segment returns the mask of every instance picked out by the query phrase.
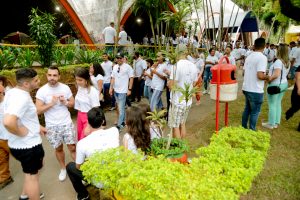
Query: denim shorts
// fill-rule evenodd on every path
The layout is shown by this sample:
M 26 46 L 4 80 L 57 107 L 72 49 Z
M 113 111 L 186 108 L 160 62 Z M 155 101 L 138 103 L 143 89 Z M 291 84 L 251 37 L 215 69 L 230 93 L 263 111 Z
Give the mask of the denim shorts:
M 38 172 L 42 167 L 43 166 L 44 150 L 42 146 L 42 144 L 40 144 L 28 149 L 16 149 L 10 148 L 10 151 L 13 156 L 19 161 L 21 162 L 22 168 L 24 173 L 29 174 L 37 174 Z

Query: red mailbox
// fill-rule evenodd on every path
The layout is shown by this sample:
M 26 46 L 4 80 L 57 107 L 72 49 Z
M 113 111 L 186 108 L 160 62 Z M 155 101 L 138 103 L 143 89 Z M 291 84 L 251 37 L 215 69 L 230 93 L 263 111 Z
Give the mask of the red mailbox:
M 238 84 L 236 79 L 235 76 L 236 66 L 229 64 L 229 60 L 227 56 L 223 56 L 220 60 L 218 64 L 212 67 L 211 68 L 212 75 L 212 79 L 210 83 L 210 98 L 214 100 L 216 100 L 216 133 L 218 133 L 219 127 L 219 106 L 220 102 L 225 102 L 225 126 L 228 126 L 228 102 L 233 101 L 237 99 L 238 88 Z M 222 61 L 226 60 L 227 62 L 225 63 Z

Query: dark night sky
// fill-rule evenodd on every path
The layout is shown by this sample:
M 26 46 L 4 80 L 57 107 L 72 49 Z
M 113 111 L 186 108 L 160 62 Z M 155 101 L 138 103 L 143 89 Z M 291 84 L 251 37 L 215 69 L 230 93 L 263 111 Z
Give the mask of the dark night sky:
M 70 33 L 71 29 L 70 27 L 64 18 L 62 14 L 55 12 L 55 7 L 54 3 L 50 0 L 2 0 L 0 4 L 0 40 L 9 33 L 18 31 L 23 32 L 29 35 L 29 30 L 28 25 L 29 21 L 28 17 L 30 14 L 31 8 L 39 8 L 41 11 L 50 13 L 55 14 L 57 26 L 56 35 L 59 37 L 66 34 Z M 58 28 L 61 22 L 64 22 L 64 25 L 60 28 Z

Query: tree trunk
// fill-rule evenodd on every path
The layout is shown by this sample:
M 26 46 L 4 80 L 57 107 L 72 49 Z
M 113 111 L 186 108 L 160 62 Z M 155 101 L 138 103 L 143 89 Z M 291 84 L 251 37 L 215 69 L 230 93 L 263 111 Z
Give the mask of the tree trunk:
M 150 12 L 151 11 L 147 11 L 149 17 L 151 28 L 152 33 L 154 41 L 155 49 L 156 50 L 157 50 L 156 41 L 156 39 L 155 34 L 153 21 L 152 16 Z
M 216 38 L 215 27 L 216 29 L 215 24 L 214 15 L 211 3 L 211 0 L 207 0 L 209 1 L 211 13 L 213 25 L 213 41 L 216 41 Z
M 222 45 L 222 38 L 223 22 L 224 13 L 223 10 L 223 0 L 221 0 L 220 15 L 219 29 L 218 37 L 219 47 L 221 51 Z
M 235 25 L 239 11 L 239 8 L 238 8 L 235 18 L 232 29 L 230 35 L 230 41 L 231 39 Z M 234 47 L 235 46 L 231 47 L 234 48 Z
M 195 10 L 197 17 L 198 22 L 200 30 L 201 36 L 202 38 L 202 30 L 201 23 L 199 15 L 197 8 L 196 2 L 197 1 L 193 0 L 193 5 L 194 3 Z
M 210 32 L 209 28 L 210 30 L 209 22 L 209 18 L 208 5 L 207 0 L 205 0 L 206 2 L 206 12 L 207 18 L 206 19 L 207 25 L 207 29 L 208 35 L 207 36 L 210 41 Z M 210 49 L 210 45 L 209 43 L 209 47 Z M 208 42 L 210 42 L 209 40 Z

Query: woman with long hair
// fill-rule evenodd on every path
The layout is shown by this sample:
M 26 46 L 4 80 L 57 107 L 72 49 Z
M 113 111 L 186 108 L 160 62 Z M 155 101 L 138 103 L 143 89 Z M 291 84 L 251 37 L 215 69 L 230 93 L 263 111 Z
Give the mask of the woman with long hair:
M 105 73 L 102 67 L 99 63 L 93 63 L 90 67 L 89 71 L 90 75 L 91 82 L 93 86 L 97 89 L 99 95 L 99 99 L 102 100 L 103 100 L 102 90 L 103 88 L 103 82 L 105 74 Z
M 126 123 L 128 132 L 124 135 L 123 142 L 124 147 L 129 150 L 130 150 L 134 153 L 137 153 L 139 148 L 140 149 L 144 152 L 150 147 L 150 141 L 151 143 L 150 134 L 149 123 L 147 123 L 147 122 L 141 111 L 138 107 L 132 106 L 126 112 Z
M 77 68 L 75 72 L 75 78 L 77 86 L 77 93 L 75 97 L 75 104 L 74 109 L 78 110 L 77 119 L 77 125 L 78 141 L 84 138 L 84 130 L 87 124 L 87 113 L 91 108 L 100 106 L 99 99 L 99 94 L 97 90 L 91 85 L 91 81 L 90 77 L 89 70 L 85 68 Z
M 278 48 L 277 55 L 277 60 L 271 66 L 269 70 L 268 83 L 268 88 L 274 86 L 279 86 L 280 88 L 280 93 L 274 94 L 267 94 L 269 111 L 268 118 L 268 122 L 266 123 L 262 123 L 262 126 L 269 129 L 273 129 L 278 127 L 280 123 L 282 110 L 281 107 L 281 102 L 285 92 L 288 87 L 288 84 L 287 77 L 289 65 L 288 46 L 285 44 L 280 44 Z

